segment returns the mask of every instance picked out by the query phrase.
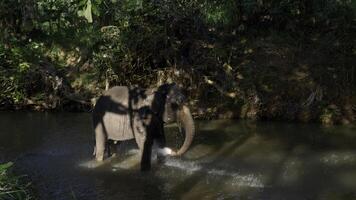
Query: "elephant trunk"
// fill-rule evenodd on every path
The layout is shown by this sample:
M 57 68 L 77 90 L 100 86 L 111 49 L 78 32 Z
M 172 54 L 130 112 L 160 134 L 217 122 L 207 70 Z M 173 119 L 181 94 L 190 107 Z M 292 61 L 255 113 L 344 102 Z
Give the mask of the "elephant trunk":
M 183 127 L 181 127 L 185 134 L 185 138 L 182 146 L 176 151 L 171 154 L 173 156 L 179 156 L 186 152 L 190 146 L 193 140 L 195 132 L 194 122 L 192 116 L 188 107 L 183 105 L 183 107 L 178 111 L 177 115 L 177 119 L 178 123 Z

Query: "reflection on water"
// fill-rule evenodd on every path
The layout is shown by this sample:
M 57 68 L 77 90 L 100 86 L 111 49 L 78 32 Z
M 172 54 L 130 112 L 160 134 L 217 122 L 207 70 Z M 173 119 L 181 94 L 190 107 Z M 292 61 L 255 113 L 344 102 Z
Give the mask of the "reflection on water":
M 159 163 L 155 157 L 153 168 L 150 172 L 140 173 L 138 153 L 134 142 L 126 142 L 119 145 L 118 156 L 99 164 L 92 160 L 94 138 L 89 114 L 58 113 L 54 114 L 34 113 L 10 113 L 2 112 L 0 116 L 0 162 L 15 161 L 17 172 L 28 174 L 42 199 L 64 200 L 69 199 L 197 199 L 343 199 L 356 199 L 356 132 L 354 127 L 335 127 L 325 128 L 314 125 L 269 122 L 259 123 L 228 121 L 198 121 L 196 138 L 191 149 L 181 158 L 167 158 Z M 175 127 L 168 127 L 167 135 L 176 131 Z M 171 142 L 173 137 L 168 138 Z

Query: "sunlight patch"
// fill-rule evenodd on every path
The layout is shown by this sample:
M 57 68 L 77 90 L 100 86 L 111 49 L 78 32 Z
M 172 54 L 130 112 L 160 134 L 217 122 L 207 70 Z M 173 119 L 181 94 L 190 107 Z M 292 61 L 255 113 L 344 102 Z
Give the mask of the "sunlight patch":
M 256 188 L 263 188 L 265 187 L 261 180 L 255 175 L 253 174 L 242 175 L 236 172 L 231 172 L 224 170 L 220 170 L 212 168 L 208 168 L 206 169 L 202 166 L 193 162 L 189 162 L 178 160 L 171 159 L 167 159 L 165 163 L 163 163 L 167 166 L 177 168 L 181 170 L 185 171 L 190 174 L 197 173 L 203 173 L 214 176 L 219 176 L 227 178 L 231 178 L 232 185 L 241 186 L 246 186 Z

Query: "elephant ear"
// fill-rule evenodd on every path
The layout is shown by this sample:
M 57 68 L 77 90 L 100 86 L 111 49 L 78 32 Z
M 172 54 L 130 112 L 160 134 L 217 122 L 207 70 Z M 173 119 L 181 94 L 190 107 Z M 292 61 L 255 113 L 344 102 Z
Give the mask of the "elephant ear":
M 178 156 L 184 154 L 188 149 L 191 145 L 195 134 L 195 128 L 193 119 L 189 109 L 187 106 L 183 105 L 181 109 L 178 110 L 177 117 L 178 124 L 181 126 L 181 129 L 185 137 L 184 141 L 182 145 L 177 151 L 174 151 L 170 154 L 173 156 Z

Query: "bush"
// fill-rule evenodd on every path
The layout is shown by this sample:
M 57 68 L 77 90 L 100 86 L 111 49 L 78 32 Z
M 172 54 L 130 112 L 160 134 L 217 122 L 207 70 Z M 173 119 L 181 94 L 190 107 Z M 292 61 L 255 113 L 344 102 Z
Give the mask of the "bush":
M 35 199 L 33 194 L 31 193 L 30 188 L 30 183 L 24 183 L 24 177 L 22 176 L 15 176 L 12 172 L 11 174 L 11 170 L 13 163 L 9 162 L 9 163 L 0 164 L 0 199 L 13 200 L 31 200 Z

